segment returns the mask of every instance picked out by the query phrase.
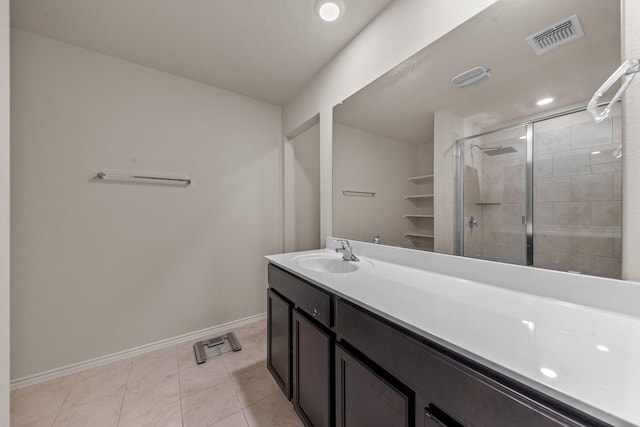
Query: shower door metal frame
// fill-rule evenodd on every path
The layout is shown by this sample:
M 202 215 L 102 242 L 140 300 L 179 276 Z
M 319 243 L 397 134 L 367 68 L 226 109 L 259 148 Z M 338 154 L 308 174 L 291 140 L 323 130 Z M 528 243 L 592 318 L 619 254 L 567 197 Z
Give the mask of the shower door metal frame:
M 526 242 L 526 266 L 534 266 L 534 260 L 533 211 L 534 207 L 533 194 L 534 179 L 533 174 L 533 149 L 534 139 L 533 141 L 534 121 L 526 124 L 526 145 L 527 149 L 526 154 L 525 189 L 526 193 L 525 212 L 525 217 L 522 219 L 525 226 Z
M 534 121 L 530 121 L 507 126 L 484 132 L 456 140 L 456 149 L 458 153 L 457 174 L 457 185 L 458 197 L 456 198 L 457 204 L 457 255 L 464 256 L 464 233 L 465 229 L 464 212 L 464 172 L 465 168 L 464 155 L 464 145 L 466 141 L 488 135 L 505 131 L 516 129 L 525 126 L 526 132 L 525 183 L 525 213 L 522 217 L 522 223 L 525 227 L 526 243 L 526 259 L 524 265 L 533 266 L 533 125 Z
M 469 140 L 480 137 L 504 131 L 515 129 L 519 127 L 526 127 L 527 144 L 526 157 L 526 170 L 525 174 L 526 196 L 525 215 L 522 220 L 525 226 L 526 240 L 526 266 L 534 266 L 533 217 L 533 156 L 534 142 L 533 133 L 535 124 L 540 122 L 581 112 L 587 111 L 587 106 L 584 106 L 519 123 L 502 127 L 470 136 L 458 139 L 456 141 L 455 147 L 458 153 L 457 171 L 456 175 L 458 181 L 457 186 L 458 194 L 456 198 L 457 206 L 457 225 L 456 229 L 458 234 L 456 241 L 457 245 L 456 255 L 464 256 L 464 152 L 464 143 Z M 598 108 L 608 104 L 604 102 L 597 105 Z

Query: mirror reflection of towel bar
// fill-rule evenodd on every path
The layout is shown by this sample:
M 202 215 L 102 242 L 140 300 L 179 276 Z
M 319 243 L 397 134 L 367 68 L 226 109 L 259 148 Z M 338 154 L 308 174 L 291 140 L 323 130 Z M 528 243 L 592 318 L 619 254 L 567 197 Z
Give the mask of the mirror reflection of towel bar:
M 192 182 L 190 178 L 173 178 L 152 176 L 129 175 L 108 173 L 102 172 L 98 172 L 95 178 L 106 181 L 140 183 L 147 183 L 171 185 L 190 185 Z
M 371 197 L 375 197 L 376 193 L 376 192 L 365 191 L 351 190 L 343 189 L 341 193 L 345 196 L 356 196 Z

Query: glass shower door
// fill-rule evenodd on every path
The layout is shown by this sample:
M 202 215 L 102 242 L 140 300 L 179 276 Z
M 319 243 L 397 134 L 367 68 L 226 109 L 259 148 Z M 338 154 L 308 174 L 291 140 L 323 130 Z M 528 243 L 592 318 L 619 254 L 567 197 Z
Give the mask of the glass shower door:
M 458 208 L 458 223 L 462 229 L 459 235 L 459 252 L 464 256 L 523 265 L 528 265 L 527 246 L 527 125 L 520 126 L 459 140 L 460 169 L 462 173 L 457 175 L 463 177 L 458 184 L 463 199 Z
M 533 201 L 534 258 L 534 266 L 549 269 L 614 278 L 621 278 L 622 232 L 622 176 L 621 131 L 620 109 L 616 109 L 612 116 L 597 124 L 587 112 L 577 112 L 534 123 L 533 179 L 534 197 Z
M 622 143 L 619 111 L 597 124 L 585 110 L 572 110 L 522 125 L 472 136 L 458 140 L 459 165 L 458 182 L 458 254 L 469 257 L 612 278 L 621 278 L 622 234 Z

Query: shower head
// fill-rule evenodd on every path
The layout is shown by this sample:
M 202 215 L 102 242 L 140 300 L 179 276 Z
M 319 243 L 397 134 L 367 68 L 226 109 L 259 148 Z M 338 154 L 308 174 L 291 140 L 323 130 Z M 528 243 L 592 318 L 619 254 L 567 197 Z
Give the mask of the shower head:
M 493 156 L 517 152 L 517 150 L 512 147 L 505 147 L 499 146 L 501 147 L 494 147 L 490 148 L 482 149 L 483 153 L 490 156 Z
M 470 148 L 478 148 L 485 154 L 491 156 L 514 153 L 518 151 L 512 147 L 506 147 L 502 146 L 494 147 L 490 147 L 484 148 L 479 145 L 475 144 L 471 144 Z

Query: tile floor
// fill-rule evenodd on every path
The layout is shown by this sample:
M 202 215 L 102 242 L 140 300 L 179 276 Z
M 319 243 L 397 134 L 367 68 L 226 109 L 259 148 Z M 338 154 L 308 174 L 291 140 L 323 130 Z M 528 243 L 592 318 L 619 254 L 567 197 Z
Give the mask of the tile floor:
M 303 426 L 290 404 L 286 399 L 266 369 L 266 321 L 259 321 L 233 330 L 243 347 L 238 353 L 231 352 L 200 365 L 196 364 L 191 341 L 42 383 L 11 391 L 11 427 L 87 426 L 152 427 L 274 427 Z

